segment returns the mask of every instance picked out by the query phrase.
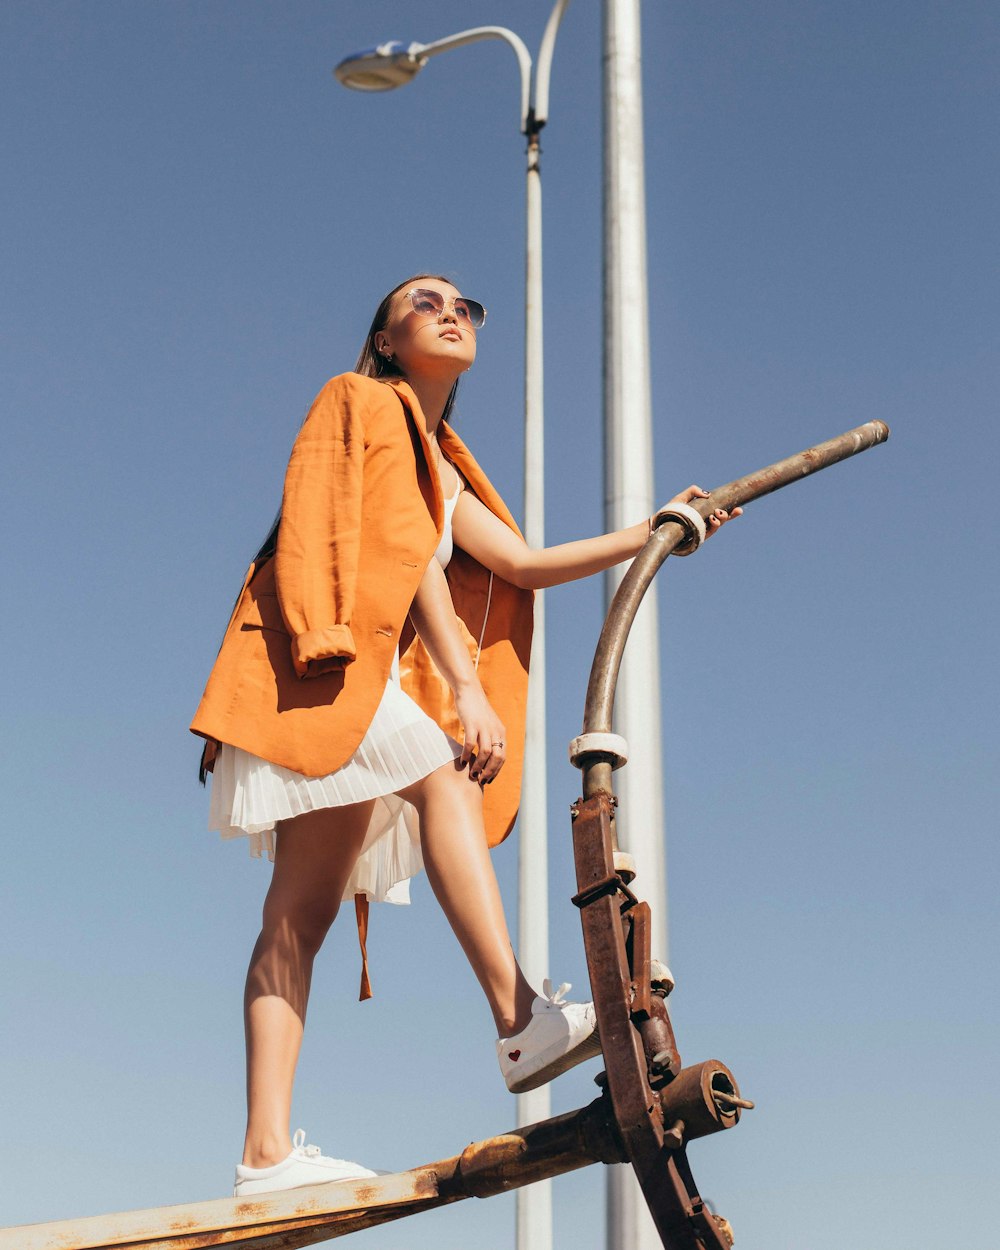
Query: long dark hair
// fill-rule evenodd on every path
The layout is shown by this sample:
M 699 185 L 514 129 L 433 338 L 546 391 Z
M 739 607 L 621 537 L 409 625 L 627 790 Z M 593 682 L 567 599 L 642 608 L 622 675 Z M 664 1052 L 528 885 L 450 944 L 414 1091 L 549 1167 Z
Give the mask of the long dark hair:
M 385 328 L 389 318 L 393 300 L 398 293 L 427 278 L 451 284 L 451 279 L 444 275 L 422 272 L 411 276 L 389 291 L 378 305 L 354 368 L 354 372 L 373 379 L 405 378 L 405 374 L 394 358 L 388 358 L 379 351 L 375 344 L 376 335 Z M 280 509 L 267 536 L 254 557 L 254 563 L 259 563 L 273 556 L 275 552 L 281 517 Z M 449 420 L 456 401 L 458 385 L 457 379 L 446 401 L 441 420 Z

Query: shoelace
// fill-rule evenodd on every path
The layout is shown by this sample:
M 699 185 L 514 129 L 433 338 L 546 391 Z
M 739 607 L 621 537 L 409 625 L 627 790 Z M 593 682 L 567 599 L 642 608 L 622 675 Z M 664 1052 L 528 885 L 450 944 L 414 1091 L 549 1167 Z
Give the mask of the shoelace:
M 320 1157 L 321 1151 L 317 1145 L 305 1145 L 306 1135 L 303 1130 L 297 1129 L 293 1137 L 293 1148 L 309 1158 Z
M 570 983 L 562 983 L 557 990 L 553 991 L 553 986 L 550 979 L 546 978 L 543 982 L 543 995 L 551 1005 L 559 1006 L 563 1003 L 565 994 L 569 992 L 572 987 Z

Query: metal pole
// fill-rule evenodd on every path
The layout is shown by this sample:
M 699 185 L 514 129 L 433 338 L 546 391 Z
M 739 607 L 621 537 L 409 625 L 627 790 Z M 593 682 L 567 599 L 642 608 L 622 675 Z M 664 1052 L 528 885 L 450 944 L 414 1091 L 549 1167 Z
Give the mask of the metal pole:
M 549 973 L 547 831 L 546 722 L 544 597 L 540 591 L 536 596 L 526 720 L 526 734 L 519 828 L 518 953 L 527 978 L 537 987 Z M 542 217 L 538 127 L 532 119 L 527 130 L 526 216 L 525 367 L 524 513 L 526 542 L 533 548 L 544 547 L 543 333 L 542 310 Z M 551 1181 L 546 1181 L 518 1191 L 516 1202 L 516 1244 L 519 1250 L 551 1250 L 553 1234 Z M 548 1085 L 517 1097 L 517 1122 L 519 1126 L 547 1119 L 551 1105 Z
M 551 65 L 558 29 L 570 0 L 555 0 L 539 49 L 531 102 L 523 127 L 527 142 L 526 190 L 524 519 L 526 541 L 531 548 L 544 547 L 544 430 L 542 200 L 539 133 L 547 121 Z M 549 973 L 548 914 L 545 609 L 543 592 L 536 595 L 526 720 L 525 754 L 520 814 L 518 941 L 520 962 L 530 982 L 537 986 Z M 547 1180 L 518 1192 L 516 1203 L 516 1250 L 552 1250 L 553 1236 L 551 1183 Z M 517 1124 L 531 1124 L 549 1116 L 551 1103 L 548 1085 L 517 1097 Z
M 654 510 L 648 319 L 639 0 L 603 0 L 604 175 L 603 216 L 604 249 L 604 387 L 606 528 L 613 531 L 635 523 Z M 638 870 L 633 889 L 653 905 L 652 954 L 667 960 L 666 874 L 662 789 L 662 757 L 656 600 L 650 595 L 637 616 L 619 680 L 615 730 L 643 750 L 623 775 L 620 790 L 623 817 L 618 833 L 621 845 L 633 855 Z M 611 1168 L 607 1184 L 607 1245 L 610 1250 L 653 1250 L 661 1244 L 631 1170 Z M 609 604 L 622 574 L 620 570 L 607 574 L 606 591 Z

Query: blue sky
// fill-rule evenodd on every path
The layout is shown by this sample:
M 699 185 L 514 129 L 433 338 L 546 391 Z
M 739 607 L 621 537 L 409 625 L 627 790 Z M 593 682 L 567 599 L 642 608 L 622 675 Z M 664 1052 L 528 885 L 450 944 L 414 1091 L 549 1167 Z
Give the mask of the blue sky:
M 874 417 L 892 426 L 889 444 L 758 504 L 695 559 L 668 564 L 660 584 L 673 1013 L 684 1059 L 724 1059 L 759 1106 L 734 1132 L 692 1147 L 695 1175 L 749 1250 L 841 1250 L 846 1245 L 937 1250 L 978 1230 L 1000 1176 L 991 1058 L 997 1045 L 996 522 L 1000 12 L 986 3 L 646 3 L 643 30 L 656 484 L 663 500 L 693 480 L 710 487 Z M 0 748 L 9 840 L 0 903 L 4 1027 L 0 1035 L 0 1225 L 209 1198 L 227 1192 L 243 1129 L 241 986 L 269 870 L 209 835 L 189 724 L 242 573 L 276 510 L 287 452 L 308 402 L 327 378 L 351 366 L 378 298 L 410 271 L 441 270 L 490 308 L 476 369 L 463 384 L 457 425 L 517 512 L 520 508 L 523 168 L 514 59 L 499 43 L 441 57 L 404 93 L 364 97 L 336 86 L 329 70 L 345 53 L 387 37 L 432 39 L 478 23 L 510 24 L 536 49 L 549 7 L 519 0 L 478 3 L 36 0 L 0 10 L 0 385 L 5 588 Z M 489 1015 L 423 880 L 409 909 L 376 909 L 370 946 L 376 999 L 357 1005 L 354 935 L 339 925 L 318 967 L 294 1117 L 325 1150 L 394 1170 L 446 1156 L 513 1123 L 515 1109 L 496 1072 Z M 559 33 L 544 150 L 548 534 L 554 542 L 600 530 L 600 6 L 575 0 Z M 578 791 L 564 748 L 578 728 L 603 597 L 598 580 L 550 593 L 548 678 L 552 973 L 585 993 L 586 975 L 572 886 L 567 807 Z M 479 1201 L 357 1236 L 358 1248 L 511 1247 L 513 1199 Z M 556 1247 L 602 1246 L 603 1175 L 595 1167 L 555 1183 Z M 552 1086 L 555 1112 L 590 1101 L 593 1063 Z M 496 853 L 513 920 L 516 839 Z

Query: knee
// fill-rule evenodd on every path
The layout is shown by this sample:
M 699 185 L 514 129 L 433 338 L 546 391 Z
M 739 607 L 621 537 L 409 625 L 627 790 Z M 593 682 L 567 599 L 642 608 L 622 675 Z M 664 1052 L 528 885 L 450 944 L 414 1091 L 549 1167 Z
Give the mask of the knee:
M 274 898 L 269 894 L 263 908 L 263 931 L 271 936 L 273 941 L 293 946 L 307 954 L 315 954 L 320 949 L 339 911 L 340 899 L 320 896 L 291 900 L 282 897 Z
M 467 771 L 447 764 L 421 780 L 405 796 L 415 807 L 422 823 L 429 817 L 438 813 L 481 820 L 483 808 L 482 788 L 469 778 Z

